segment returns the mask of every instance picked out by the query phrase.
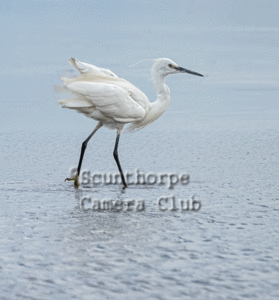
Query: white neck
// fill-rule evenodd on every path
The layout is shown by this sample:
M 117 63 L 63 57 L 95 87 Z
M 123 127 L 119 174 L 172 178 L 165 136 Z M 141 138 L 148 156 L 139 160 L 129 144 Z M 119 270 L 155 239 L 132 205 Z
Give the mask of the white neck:
M 156 119 L 163 114 L 163 113 L 167 108 L 169 104 L 170 100 L 170 91 L 168 87 L 165 82 L 165 76 L 157 73 L 158 74 L 152 76 L 152 80 L 156 90 L 157 97 L 156 101 L 152 103 L 152 113 L 156 115 Z
M 170 91 L 164 80 L 165 76 L 159 75 L 161 74 L 155 73 L 156 76 L 152 76 L 152 80 L 156 89 L 157 99 L 155 102 L 151 103 L 151 107 L 149 111 L 147 112 L 145 116 L 140 122 L 135 124 L 130 127 L 131 130 L 138 129 L 142 128 L 153 122 L 157 119 L 164 113 L 167 108 L 170 101 Z

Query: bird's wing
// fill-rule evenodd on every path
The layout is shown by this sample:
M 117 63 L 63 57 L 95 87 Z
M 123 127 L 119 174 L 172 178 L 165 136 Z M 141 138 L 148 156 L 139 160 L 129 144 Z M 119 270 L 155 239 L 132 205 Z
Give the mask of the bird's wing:
M 68 60 L 70 64 L 76 68 L 82 75 L 89 74 L 101 76 L 118 78 L 118 76 L 111 71 L 107 69 L 99 68 L 93 65 L 81 62 L 77 59 L 75 58 L 71 58 Z
M 122 122 L 131 122 L 136 121 L 142 119 L 145 115 L 145 110 L 136 102 L 132 98 L 128 91 L 114 84 L 103 83 L 87 82 L 78 81 L 74 82 L 70 82 L 65 86 L 72 92 L 81 94 L 89 100 L 87 104 L 83 102 L 83 105 L 93 106 L 102 113 L 106 116 L 112 118 L 117 121 Z

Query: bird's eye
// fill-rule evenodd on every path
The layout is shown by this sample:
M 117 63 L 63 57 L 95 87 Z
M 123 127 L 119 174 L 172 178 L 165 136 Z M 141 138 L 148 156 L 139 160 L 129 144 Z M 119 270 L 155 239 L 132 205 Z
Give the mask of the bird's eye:
M 168 64 L 168 65 L 171 69 L 173 66 L 172 64 Z

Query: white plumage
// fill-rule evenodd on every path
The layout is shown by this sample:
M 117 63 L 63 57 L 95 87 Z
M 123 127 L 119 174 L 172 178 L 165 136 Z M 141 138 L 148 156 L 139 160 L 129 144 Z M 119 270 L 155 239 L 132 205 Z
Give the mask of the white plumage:
M 75 178 L 67 178 L 67 180 L 75 180 L 75 186 L 79 186 L 78 178 L 85 149 L 88 141 L 100 127 L 105 126 L 111 129 L 117 129 L 117 138 L 114 155 L 116 161 L 122 178 L 123 186 L 127 187 L 118 158 L 117 149 L 120 134 L 125 124 L 130 123 L 128 131 L 132 131 L 141 129 L 154 121 L 163 114 L 169 104 L 170 98 L 170 92 L 164 80 L 166 75 L 180 73 L 189 73 L 195 75 L 204 76 L 198 73 L 179 67 L 176 63 L 171 60 L 166 58 L 156 59 L 151 70 L 152 78 L 157 94 L 157 100 L 151 104 L 143 92 L 129 82 L 119 77 L 109 70 L 100 68 L 86 63 L 83 63 L 72 57 L 68 62 L 80 71 L 80 75 L 72 78 L 61 77 L 64 87 L 56 87 L 56 92 L 69 92 L 75 97 L 57 101 L 64 107 L 75 110 L 99 122 L 94 131 L 83 144 L 79 165 Z
M 68 61 L 80 71 L 81 75 L 73 78 L 61 78 L 66 89 L 56 89 L 59 91 L 66 92 L 70 92 L 76 97 L 70 99 L 57 101 L 64 107 L 77 110 L 79 112 L 102 123 L 103 125 L 113 129 L 117 129 L 121 130 L 125 124 L 141 120 L 145 117 L 146 113 L 150 110 L 151 104 L 145 94 L 126 80 L 120 78 L 112 72 L 110 70 L 102 69 L 92 65 L 80 62 L 76 59 L 72 58 Z

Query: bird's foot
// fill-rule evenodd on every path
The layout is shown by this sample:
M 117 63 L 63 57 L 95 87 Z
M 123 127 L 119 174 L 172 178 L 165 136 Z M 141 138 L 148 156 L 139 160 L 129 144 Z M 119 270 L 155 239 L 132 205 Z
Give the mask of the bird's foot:
M 80 186 L 79 177 L 79 175 L 77 174 L 72 178 L 66 178 L 65 181 L 74 181 L 74 187 L 77 188 Z
M 122 191 L 123 190 L 125 190 L 128 186 L 124 184 L 123 185 Z

